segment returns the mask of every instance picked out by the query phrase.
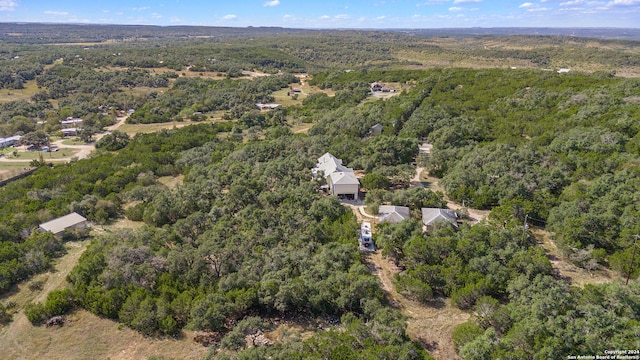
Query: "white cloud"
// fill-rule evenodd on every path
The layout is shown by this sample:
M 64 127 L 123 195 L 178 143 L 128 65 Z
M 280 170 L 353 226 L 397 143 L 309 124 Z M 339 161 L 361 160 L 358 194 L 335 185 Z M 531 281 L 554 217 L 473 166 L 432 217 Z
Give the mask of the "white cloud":
M 539 5 L 534 3 L 528 2 L 527 2 L 520 5 L 519 8 L 524 9 L 529 12 L 535 12 L 551 10 L 548 8 L 542 7 Z
M 15 9 L 18 5 L 15 1 L 11 0 L 0 0 L 0 11 L 14 11 Z
M 448 10 L 451 12 L 457 12 L 464 11 L 464 8 L 458 7 L 450 7 Z
M 416 7 L 427 6 L 444 4 L 449 2 L 449 0 L 428 0 L 425 2 L 416 4 Z
M 324 20 L 330 19 L 330 16 L 326 15 L 323 15 L 322 17 L 321 15 L 319 19 Z
M 458 4 L 473 3 L 479 3 L 483 1 L 481 0 L 454 0 L 454 4 Z
M 375 18 L 377 19 L 375 20 L 382 20 L 386 18 L 386 16 L 380 16 Z
M 278 0 L 274 0 L 266 2 L 264 4 L 265 7 L 274 7 L 280 5 L 280 1 Z
M 627 6 L 636 5 L 640 5 L 640 0 L 614 0 L 609 2 L 608 2 L 607 6 L 614 6 L 618 5 Z
M 43 12 L 48 15 L 61 16 L 66 16 L 70 14 L 68 12 L 60 11 L 54 11 L 48 10 Z
M 584 0 L 570 0 L 572 1 L 563 2 L 558 5 L 562 6 L 572 6 L 584 3 Z
M 150 7 L 148 6 L 145 6 L 141 7 L 135 7 L 131 9 L 134 11 L 142 11 L 150 9 Z
M 159 19 L 163 17 L 163 16 L 157 13 L 153 13 L 152 12 L 151 17 L 155 19 Z
M 336 15 L 335 18 L 341 20 L 349 19 L 350 17 L 349 15 L 345 14 L 338 14 L 340 15 Z
M 237 15 L 232 14 L 228 14 L 223 17 L 223 20 L 233 20 L 237 19 Z

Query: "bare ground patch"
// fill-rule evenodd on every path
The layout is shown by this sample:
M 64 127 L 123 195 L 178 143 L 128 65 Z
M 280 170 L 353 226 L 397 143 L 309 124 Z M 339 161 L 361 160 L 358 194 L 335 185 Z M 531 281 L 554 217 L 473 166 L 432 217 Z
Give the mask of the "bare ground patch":
M 588 270 L 578 267 L 563 259 L 556 245 L 551 238 L 549 232 L 541 229 L 534 229 L 532 232 L 539 244 L 544 250 L 552 265 L 561 277 L 565 278 L 573 285 L 582 287 L 587 284 L 598 284 L 611 282 L 617 277 L 614 272 L 608 269 L 601 269 L 590 272 Z
M 158 182 L 159 182 L 167 187 L 167 188 L 172 189 L 176 187 L 177 186 L 182 184 L 184 179 L 184 175 L 179 175 L 177 176 L 166 176 L 158 178 Z

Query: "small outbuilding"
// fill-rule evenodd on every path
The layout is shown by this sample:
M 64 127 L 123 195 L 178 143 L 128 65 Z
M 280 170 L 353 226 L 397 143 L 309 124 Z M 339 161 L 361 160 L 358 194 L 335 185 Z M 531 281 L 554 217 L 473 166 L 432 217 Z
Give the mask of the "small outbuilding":
M 64 231 L 68 229 L 77 228 L 85 228 L 88 226 L 87 219 L 79 214 L 75 212 L 69 214 L 53 220 L 43 223 L 39 225 L 39 229 L 44 232 L 49 231 L 55 235 L 59 235 Z
M 402 206 L 384 205 L 380 205 L 378 213 L 379 218 L 379 223 L 383 223 L 386 222 L 395 224 L 410 218 L 410 208 Z
M 377 123 L 371 127 L 371 134 L 373 135 L 377 135 L 381 134 L 383 129 L 383 125 L 379 123 Z
M 453 211 L 449 209 L 433 208 L 422 208 L 422 218 L 423 224 L 428 232 L 429 231 L 432 230 L 436 224 L 441 223 L 448 223 L 456 228 L 458 227 L 457 220 L 457 214 Z

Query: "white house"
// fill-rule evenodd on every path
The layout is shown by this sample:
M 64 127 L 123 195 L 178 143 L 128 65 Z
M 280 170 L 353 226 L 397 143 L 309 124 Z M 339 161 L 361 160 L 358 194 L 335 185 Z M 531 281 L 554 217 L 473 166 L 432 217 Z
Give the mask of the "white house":
M 256 103 L 256 106 L 261 110 L 270 110 L 275 109 L 281 106 L 281 104 L 274 104 L 276 103 L 270 104 Z
M 62 120 L 60 123 L 65 126 L 75 126 L 83 123 L 83 119 L 77 118 L 69 117 L 65 120 Z
M 86 218 L 82 216 L 75 212 L 69 214 L 64 216 L 44 223 L 39 225 L 39 229 L 42 231 L 49 231 L 56 235 L 61 234 L 64 230 L 72 228 L 85 228 L 88 226 Z
M 322 173 L 326 179 L 331 173 L 336 172 L 353 172 L 353 169 L 347 167 L 342 164 L 342 160 L 337 158 L 330 153 L 326 153 L 319 158 L 318 157 L 318 162 L 315 168 L 311 169 L 314 177 L 318 176 Z
M 379 223 L 389 222 L 394 224 L 410 218 L 410 210 L 408 207 L 400 206 L 384 205 L 380 205 L 378 213 L 379 219 Z
M 432 230 L 435 225 L 442 222 L 451 224 L 456 228 L 458 227 L 457 220 L 457 214 L 453 211 L 449 209 L 431 208 L 422 208 L 422 218 L 423 224 L 426 228 L 426 230 Z
M 329 189 L 331 194 L 336 196 L 345 198 L 348 200 L 354 200 L 358 198 L 359 188 L 360 184 L 358 179 L 352 171 L 340 171 L 338 172 L 333 172 L 329 175 L 328 180 Z

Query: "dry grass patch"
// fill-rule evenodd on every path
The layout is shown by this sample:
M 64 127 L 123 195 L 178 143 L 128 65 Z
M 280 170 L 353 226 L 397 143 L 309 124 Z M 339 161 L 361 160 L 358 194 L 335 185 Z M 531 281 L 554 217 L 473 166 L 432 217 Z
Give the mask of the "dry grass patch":
M 5 180 L 13 177 L 23 173 L 31 169 L 28 163 L 24 163 L 10 162 L 12 163 L 4 162 L 0 162 L 0 180 Z
M 166 186 L 167 188 L 172 189 L 176 187 L 177 186 L 182 184 L 184 179 L 184 175 L 180 175 L 176 176 L 168 176 L 160 177 L 156 180 L 160 183 Z
M 578 267 L 563 259 L 557 247 L 551 238 L 550 233 L 541 229 L 534 229 L 532 232 L 539 244 L 544 250 L 552 265 L 561 277 L 565 278 L 573 285 L 582 287 L 587 284 L 598 284 L 611 282 L 617 277 L 614 272 L 608 269 L 601 269 L 591 272 L 585 269 Z
M 21 100 L 30 101 L 31 96 L 40 91 L 36 83 L 36 80 L 29 80 L 24 83 L 24 89 L 0 89 L 0 103 L 2 103 Z
M 162 338 L 152 338 L 146 337 L 135 331 L 122 326 L 116 322 L 98 317 L 84 310 L 77 310 L 66 317 L 71 321 L 60 327 L 33 327 L 22 313 L 17 318 L 11 325 L 12 329 L 11 334 L 3 334 L 0 341 L 4 350 L 3 355 L 10 359 L 38 359 L 42 358 L 57 359 L 145 359 L 151 356 L 162 356 L 168 358 L 193 359 L 201 359 L 209 349 L 194 342 L 192 332 L 186 331 L 177 338 L 168 337 Z

